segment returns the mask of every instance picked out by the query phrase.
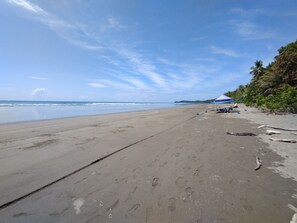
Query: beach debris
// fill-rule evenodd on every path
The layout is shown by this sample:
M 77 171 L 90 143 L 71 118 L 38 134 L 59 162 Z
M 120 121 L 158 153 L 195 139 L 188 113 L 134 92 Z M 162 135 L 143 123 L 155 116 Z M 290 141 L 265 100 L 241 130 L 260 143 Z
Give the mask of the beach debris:
M 274 126 L 263 124 L 265 125 L 262 125 L 256 128 L 259 128 L 257 129 L 265 128 L 269 128 L 281 130 L 288 131 L 297 131 L 297 129 L 287 128 L 276 127 Z
M 270 138 L 271 141 L 283 142 L 290 143 L 296 143 L 297 141 L 293 139 L 280 139 Z
M 296 212 L 293 216 L 291 221 L 289 222 L 292 223 L 297 223 L 297 214 Z
M 280 132 L 279 131 L 271 130 L 266 130 L 266 134 L 269 135 L 276 134 L 280 134 Z
M 247 132 L 237 133 L 226 131 L 226 134 L 230 135 L 239 136 L 256 136 L 256 134 L 254 133 Z
M 288 208 L 289 208 L 296 213 L 297 213 L 297 208 L 291 204 L 288 204 Z
M 260 158 L 257 156 L 256 157 L 256 165 L 257 165 L 255 169 L 254 168 L 255 171 L 260 169 L 261 165 L 262 167 L 262 162 Z
M 75 211 L 77 215 L 80 214 L 81 210 L 80 209 L 84 203 L 85 202 L 84 199 L 80 198 L 76 199 L 73 203 L 73 206 Z

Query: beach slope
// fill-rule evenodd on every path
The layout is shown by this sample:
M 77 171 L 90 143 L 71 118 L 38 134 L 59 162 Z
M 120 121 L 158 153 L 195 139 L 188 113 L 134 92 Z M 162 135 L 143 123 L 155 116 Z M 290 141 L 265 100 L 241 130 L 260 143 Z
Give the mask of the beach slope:
M 295 196 L 297 185 L 294 180 L 282 177 L 269 168 L 276 162 L 281 163 L 283 158 L 270 149 L 268 144 L 259 137 L 253 136 L 239 136 L 227 135 L 225 131 L 240 132 L 251 132 L 258 135 L 262 133 L 258 126 L 246 120 L 215 113 L 211 111 L 205 112 L 208 106 L 188 106 L 179 108 L 65 119 L 5 125 L 0 126 L 1 159 L 0 166 L 0 222 L 270 222 L 290 222 L 297 204 Z M 260 157 L 262 164 L 261 168 L 255 172 L 256 157 Z

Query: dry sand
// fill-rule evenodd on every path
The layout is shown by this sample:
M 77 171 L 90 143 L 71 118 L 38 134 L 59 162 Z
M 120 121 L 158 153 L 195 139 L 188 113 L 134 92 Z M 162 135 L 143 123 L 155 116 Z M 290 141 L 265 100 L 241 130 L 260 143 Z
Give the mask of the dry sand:
M 257 125 L 245 119 L 235 118 L 236 116 L 246 118 L 243 113 L 223 115 L 212 112 L 205 113 L 205 105 L 179 108 L 96 116 L 4 125 L 0 125 L 0 222 L 154 222 L 290 222 L 297 206 L 296 193 L 297 184 L 292 178 L 284 178 L 269 167 L 277 165 L 286 165 L 283 158 L 273 151 L 261 137 L 247 136 L 234 136 L 226 135 L 226 130 L 234 132 L 252 132 L 260 135 L 265 130 L 257 129 Z M 262 159 L 263 165 L 260 170 L 255 171 L 256 155 Z M 197 111 L 201 114 L 196 116 Z

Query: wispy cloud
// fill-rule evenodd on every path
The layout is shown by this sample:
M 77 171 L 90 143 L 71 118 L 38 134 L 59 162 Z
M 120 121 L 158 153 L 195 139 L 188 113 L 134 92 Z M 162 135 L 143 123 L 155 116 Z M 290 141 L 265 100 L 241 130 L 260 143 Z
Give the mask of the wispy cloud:
M 206 39 L 206 36 L 201 36 L 203 37 L 199 37 L 191 38 L 190 41 L 194 42 L 198 42 L 202 40 Z
M 239 57 L 243 56 L 243 55 L 235 51 L 230 49 L 226 49 L 213 46 L 211 46 L 210 49 L 213 54 L 218 54 L 231 57 Z
M 29 76 L 28 78 L 36 80 L 39 80 L 44 81 L 48 79 L 43 77 L 37 76 Z
M 228 13 L 235 14 L 239 15 L 239 16 L 247 18 L 250 17 L 254 17 L 260 15 L 272 16 L 281 17 L 295 17 L 297 16 L 297 12 L 293 10 L 289 11 L 289 10 L 284 11 L 282 10 L 272 10 L 268 8 L 264 10 L 262 9 L 256 8 L 252 9 L 236 8 L 231 8 Z
M 233 13 L 238 14 L 241 16 L 249 17 L 254 16 L 258 14 L 261 14 L 265 12 L 261 9 L 251 9 L 235 8 L 231 8 L 233 9 L 229 10 L 229 13 Z
M 134 77 L 129 76 L 127 77 L 118 77 L 122 80 L 128 83 L 136 88 L 136 89 L 148 91 L 153 91 L 153 89 L 147 85 L 147 84 L 140 80 Z
M 119 20 L 113 17 L 109 17 L 107 20 L 107 22 L 105 26 L 103 27 L 106 28 L 117 30 L 125 29 L 128 27 L 124 25 L 122 24 L 121 24 Z
M 135 89 L 131 86 L 127 84 L 115 81 L 113 81 L 105 79 L 101 79 L 97 80 L 93 81 L 95 82 L 89 83 L 89 86 L 97 88 L 106 87 L 110 87 L 118 89 L 134 90 L 132 89 Z
M 62 19 L 50 13 L 39 6 L 40 5 L 34 4 L 28 0 L 7 0 L 9 3 L 20 7 L 26 11 L 32 13 L 32 19 L 35 19 L 41 22 L 54 31 L 59 35 L 66 40 L 71 44 L 78 46 L 83 49 L 92 51 L 97 50 L 102 50 L 103 46 L 99 44 L 96 38 L 89 34 L 87 28 L 82 24 L 76 23 L 72 23 Z
M 21 7 L 26 10 L 33 13 L 41 15 L 46 15 L 47 13 L 41 8 L 37 5 L 30 2 L 26 0 L 6 0 L 10 3 L 18 6 Z
M 239 22 L 240 21 L 235 21 L 234 23 L 234 27 L 237 33 L 245 40 L 256 40 L 274 38 L 276 35 L 276 33 L 272 31 L 270 31 L 251 22 L 247 21 L 243 21 Z
M 145 75 L 145 76 L 159 87 L 165 90 L 168 87 L 166 81 L 161 75 L 156 72 L 156 67 L 146 59 L 140 54 L 132 50 L 121 48 L 123 49 L 121 49 L 117 51 L 122 57 L 126 58 L 133 68 L 140 74 Z
M 78 46 L 83 49 L 86 50 L 95 51 L 99 51 L 105 49 L 101 46 L 97 45 L 92 45 L 86 42 L 75 40 L 73 40 L 67 37 L 67 40 L 74 45 Z
M 89 86 L 95 88 L 102 88 L 107 87 L 105 85 L 98 83 L 88 83 Z
M 46 89 L 44 88 L 38 88 L 34 89 L 31 93 L 31 95 L 35 97 L 39 97 L 45 95 L 46 93 Z

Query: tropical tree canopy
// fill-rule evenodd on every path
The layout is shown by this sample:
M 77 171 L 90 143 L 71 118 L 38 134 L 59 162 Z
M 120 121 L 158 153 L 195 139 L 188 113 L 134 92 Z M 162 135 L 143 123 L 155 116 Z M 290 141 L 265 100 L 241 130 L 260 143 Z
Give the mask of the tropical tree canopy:
M 264 68 L 262 60 L 256 60 L 253 67 L 251 67 L 250 72 L 253 76 L 251 82 L 245 86 L 241 85 L 234 91 L 225 93 L 239 102 L 242 102 L 248 105 L 254 105 L 259 106 L 264 109 L 268 109 L 272 111 L 281 111 L 297 113 L 297 41 L 296 41 L 282 47 L 278 50 L 278 54 L 272 62 Z
M 255 66 L 253 66 L 249 69 L 251 69 L 250 74 L 254 75 L 253 76 L 253 79 L 257 80 L 262 76 L 264 72 L 263 63 L 261 60 L 258 60 L 254 62 Z

